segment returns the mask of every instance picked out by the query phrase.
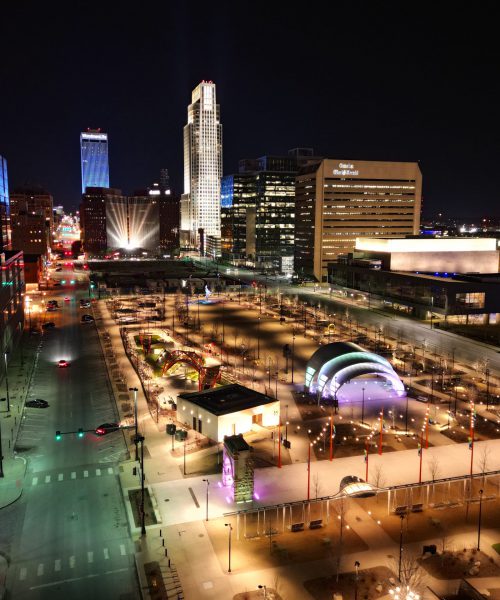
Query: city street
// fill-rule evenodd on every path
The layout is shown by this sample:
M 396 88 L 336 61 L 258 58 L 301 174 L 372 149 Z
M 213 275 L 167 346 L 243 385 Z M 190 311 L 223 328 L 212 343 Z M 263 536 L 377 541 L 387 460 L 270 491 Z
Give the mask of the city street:
M 7 586 L 14 598 L 89 598 L 100 588 L 99 597 L 138 598 L 134 562 L 134 549 L 128 532 L 127 521 L 117 475 L 117 462 L 127 456 L 122 432 L 99 438 L 92 432 L 100 423 L 117 420 L 114 400 L 111 395 L 99 341 L 93 324 L 80 324 L 81 313 L 75 290 L 64 289 L 60 294 L 49 296 L 58 300 L 60 309 L 48 314 L 56 327 L 45 332 L 27 399 L 42 398 L 50 403 L 46 409 L 25 408 L 16 446 L 17 453 L 29 461 L 22 499 L 6 511 L 0 512 L 0 530 L 7 526 L 6 520 L 15 519 L 16 527 L 12 529 L 13 545 Z M 64 358 L 71 364 L 66 368 L 58 368 L 57 361 Z M 76 433 L 79 428 L 89 431 L 81 439 Z M 63 432 L 60 442 L 55 439 L 56 429 Z M 62 299 L 66 294 L 72 298 L 68 303 Z

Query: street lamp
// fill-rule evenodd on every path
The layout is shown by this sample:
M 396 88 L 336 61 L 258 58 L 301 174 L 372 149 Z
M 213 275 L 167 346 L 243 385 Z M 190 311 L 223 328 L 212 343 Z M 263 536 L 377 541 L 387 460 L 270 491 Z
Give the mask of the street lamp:
M 361 423 L 364 424 L 364 412 L 365 394 L 365 389 L 363 386 L 362 391 L 362 408 Z
M 267 587 L 264 585 L 258 585 L 258 589 L 262 589 L 264 590 L 263 595 L 264 593 L 263 598 L 266 599 L 267 597 Z
M 134 411 L 135 433 L 135 438 L 134 436 L 135 444 L 135 458 L 136 462 L 139 458 L 138 457 L 138 425 L 137 402 L 137 396 L 138 388 L 134 387 L 132 389 L 132 387 L 128 390 L 134 392 Z
M 482 503 L 483 489 L 479 489 L 479 506 L 478 527 L 478 531 L 477 548 L 478 552 L 480 549 L 480 540 L 481 530 L 482 510 Z
M 6 412 L 10 412 L 10 399 L 9 388 L 8 377 L 7 356 L 8 352 L 4 351 L 5 376 L 6 390 L 7 408 Z
M 360 566 L 360 562 L 356 560 L 354 564 L 356 572 L 355 581 L 355 600 L 358 600 L 358 571 Z
M 402 558 L 403 546 L 403 528 L 404 514 L 401 514 L 400 517 L 401 521 L 400 532 L 399 553 L 399 561 L 398 576 L 398 580 L 401 581 Z
M 206 521 L 208 521 L 209 520 L 208 515 L 208 509 L 209 491 L 209 487 L 210 483 L 208 479 L 203 479 L 202 481 L 206 483 Z
M 231 539 L 232 529 L 233 529 L 231 524 L 225 523 L 225 527 L 229 527 L 228 534 L 229 532 L 228 541 L 228 573 L 232 572 L 231 571 Z

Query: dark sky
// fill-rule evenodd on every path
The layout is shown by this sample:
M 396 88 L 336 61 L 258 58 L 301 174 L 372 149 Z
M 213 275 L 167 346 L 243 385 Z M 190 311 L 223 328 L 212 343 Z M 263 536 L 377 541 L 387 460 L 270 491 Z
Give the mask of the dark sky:
M 419 160 L 424 178 L 424 214 L 444 213 L 451 216 L 500 216 L 499 184 L 499 44 L 493 3 L 476 3 L 462 12 L 457 3 L 317 2 L 186 2 L 135 2 L 130 9 L 122 2 L 41 2 L 3 2 L 0 14 L 0 153 L 8 159 L 11 188 L 25 182 L 40 183 L 53 193 L 55 201 L 73 209 L 78 204 L 80 191 L 79 132 L 88 127 L 99 127 L 110 135 L 110 184 L 129 193 L 158 179 L 159 168 L 168 167 L 176 191 L 182 192 L 182 132 L 191 91 L 202 78 L 215 81 L 224 131 L 224 174 L 236 172 L 238 159 L 285 152 L 294 146 L 313 146 L 317 154 L 344 159 Z

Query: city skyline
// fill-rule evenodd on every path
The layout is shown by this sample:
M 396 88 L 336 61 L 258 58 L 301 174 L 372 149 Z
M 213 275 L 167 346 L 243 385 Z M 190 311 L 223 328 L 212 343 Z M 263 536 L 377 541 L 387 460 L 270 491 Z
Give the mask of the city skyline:
M 424 176 L 423 215 L 440 213 L 477 217 L 498 212 L 495 176 L 495 113 L 496 81 L 489 76 L 498 55 L 479 16 L 456 12 L 455 17 L 470 33 L 465 41 L 457 28 L 442 27 L 447 16 L 433 10 L 433 20 L 398 9 L 366 7 L 359 15 L 342 8 L 335 18 L 356 23 L 356 44 L 347 30 L 331 39 L 328 19 L 306 15 L 303 31 L 297 27 L 294 16 L 271 6 L 257 21 L 257 12 L 241 18 L 221 5 L 217 14 L 195 19 L 194 7 L 163 8 L 156 14 L 144 12 L 135 19 L 101 8 L 99 15 L 108 37 L 97 40 L 90 15 L 64 21 L 49 11 L 25 13 L 23 6 L 6 8 L 5 18 L 13 32 L 20 21 L 27 32 L 25 54 L 36 58 L 25 64 L 23 56 L 9 51 L 16 43 L 9 30 L 0 43 L 5 57 L 0 72 L 9 93 L 1 98 L 0 151 L 9 161 L 12 186 L 35 180 L 51 191 L 58 202 L 75 208 L 79 200 L 79 158 L 73 139 L 81 128 L 93 123 L 110 133 L 112 140 L 113 183 L 128 193 L 147 184 L 162 166 L 168 165 L 175 191 L 182 192 L 182 130 L 188 93 L 202 79 L 217 81 L 219 102 L 224 106 L 225 152 L 223 174 L 232 173 L 241 157 L 281 154 L 293 146 L 314 147 L 320 156 L 349 156 L 357 160 L 419 161 Z M 138 26 L 150 32 L 143 48 L 124 47 L 119 41 Z M 301 47 L 292 60 L 277 60 L 283 47 Z M 33 83 L 47 88 L 47 93 L 35 96 L 29 92 Z M 146 102 L 140 89 L 155 89 Z M 377 28 L 377 44 L 372 43 L 373 27 Z M 60 112 L 61 97 L 69 110 Z M 84 31 L 87 44 L 78 45 Z M 43 39 L 34 33 L 44 30 Z M 80 85 L 84 73 L 86 86 Z

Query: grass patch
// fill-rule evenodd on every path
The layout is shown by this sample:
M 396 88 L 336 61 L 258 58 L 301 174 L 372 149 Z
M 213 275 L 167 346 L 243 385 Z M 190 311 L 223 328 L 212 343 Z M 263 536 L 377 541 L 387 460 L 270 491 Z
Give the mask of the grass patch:
M 499 554 L 500 554 L 500 543 L 494 543 L 496 544 L 492 544 L 492 548 Z

